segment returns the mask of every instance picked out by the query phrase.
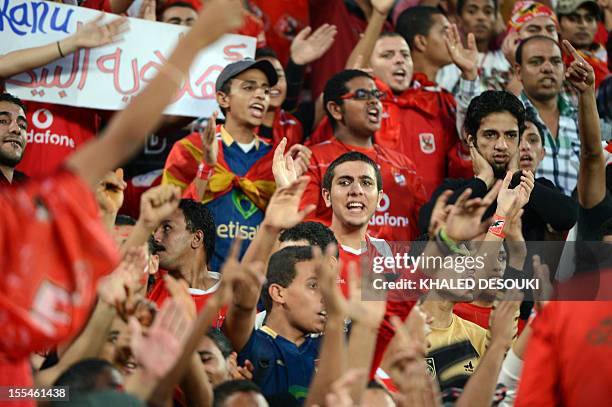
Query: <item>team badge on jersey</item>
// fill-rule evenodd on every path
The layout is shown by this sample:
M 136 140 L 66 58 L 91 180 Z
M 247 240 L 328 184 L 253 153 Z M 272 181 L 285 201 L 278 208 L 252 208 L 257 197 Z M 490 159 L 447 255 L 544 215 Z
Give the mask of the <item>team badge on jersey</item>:
M 406 185 L 406 179 L 404 175 L 398 172 L 394 172 L 393 174 L 395 182 L 399 185 L 402 186 Z
M 432 154 L 436 149 L 434 135 L 431 133 L 421 133 L 419 134 L 420 146 L 422 151 L 427 154 Z
M 426 368 L 427 374 L 434 378 L 436 377 L 436 372 L 434 358 L 427 358 L 425 359 L 426 363 Z

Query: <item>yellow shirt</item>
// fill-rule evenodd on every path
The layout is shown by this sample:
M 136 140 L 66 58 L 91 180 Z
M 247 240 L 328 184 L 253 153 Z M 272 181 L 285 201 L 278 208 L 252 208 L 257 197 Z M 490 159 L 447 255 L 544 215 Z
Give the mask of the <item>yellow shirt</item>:
M 481 327 L 469 321 L 463 319 L 453 314 L 451 325 L 443 329 L 433 328 L 427 339 L 429 343 L 426 358 L 428 373 L 437 379 L 442 389 L 453 387 L 463 388 L 465 384 L 478 365 L 479 358 L 483 356 L 486 349 L 487 339 L 487 331 Z

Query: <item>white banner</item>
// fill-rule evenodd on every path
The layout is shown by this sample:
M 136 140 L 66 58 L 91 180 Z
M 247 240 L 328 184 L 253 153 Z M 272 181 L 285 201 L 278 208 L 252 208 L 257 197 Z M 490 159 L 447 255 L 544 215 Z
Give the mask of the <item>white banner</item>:
M 93 49 L 83 49 L 47 65 L 15 76 L 6 81 L 7 90 L 22 99 L 97 109 L 119 110 L 149 83 L 187 28 L 174 25 L 129 18 L 129 31 L 123 35 L 124 39 L 120 42 Z M 15 0 L 0 0 L 0 54 L 5 54 L 12 51 L 45 45 L 62 39 L 76 31 L 78 25 L 92 20 L 98 15 L 99 11 L 45 1 Z M 218 109 L 215 99 L 215 81 L 225 65 L 246 57 L 254 57 L 256 38 L 237 35 L 226 35 L 198 55 L 183 86 L 177 93 L 173 102 L 166 110 L 167 114 L 197 117 L 206 117 Z M 117 15 L 107 14 L 103 22 L 112 21 Z

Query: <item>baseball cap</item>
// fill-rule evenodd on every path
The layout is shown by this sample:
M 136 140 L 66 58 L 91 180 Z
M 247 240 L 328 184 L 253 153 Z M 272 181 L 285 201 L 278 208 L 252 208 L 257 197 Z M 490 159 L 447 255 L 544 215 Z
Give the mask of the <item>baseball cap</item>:
M 596 1 L 590 0 L 558 0 L 556 11 L 557 15 L 565 15 L 570 14 L 576 11 L 579 7 L 584 5 L 588 5 L 598 14 L 600 10 Z
M 278 77 L 274 67 L 268 60 L 255 60 L 251 58 L 245 58 L 241 60 L 227 65 L 220 74 L 216 81 L 216 91 L 219 91 L 227 81 L 235 77 L 241 73 L 250 69 L 260 69 L 266 76 L 270 86 L 274 86 L 278 81 Z

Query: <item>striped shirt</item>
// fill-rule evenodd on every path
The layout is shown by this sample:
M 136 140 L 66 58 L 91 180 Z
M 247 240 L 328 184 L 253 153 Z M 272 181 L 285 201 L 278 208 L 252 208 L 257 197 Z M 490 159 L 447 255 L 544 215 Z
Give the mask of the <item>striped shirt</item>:
M 545 148 L 546 153 L 537 170 L 535 176 L 538 177 L 544 177 L 550 180 L 567 195 L 570 196 L 577 183 L 578 173 L 580 162 L 580 143 L 578 125 L 578 116 L 576 108 L 572 106 L 566 98 L 560 95 L 558 97 L 559 121 L 558 133 L 556 139 L 552 134 L 531 102 L 523 92 L 520 97 L 526 109 L 531 108 L 535 110 L 539 121 L 545 130 Z

